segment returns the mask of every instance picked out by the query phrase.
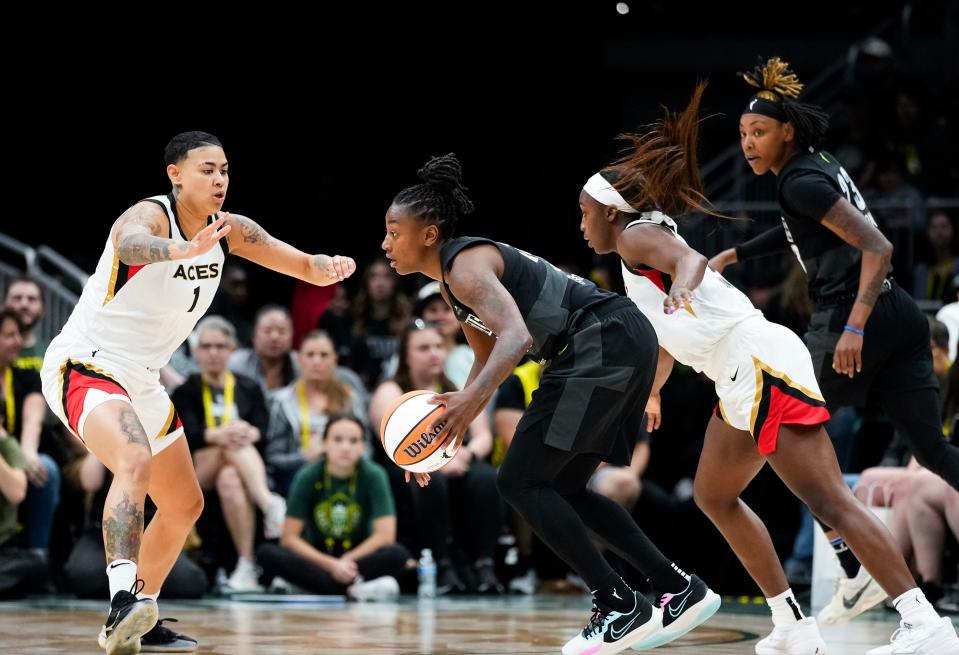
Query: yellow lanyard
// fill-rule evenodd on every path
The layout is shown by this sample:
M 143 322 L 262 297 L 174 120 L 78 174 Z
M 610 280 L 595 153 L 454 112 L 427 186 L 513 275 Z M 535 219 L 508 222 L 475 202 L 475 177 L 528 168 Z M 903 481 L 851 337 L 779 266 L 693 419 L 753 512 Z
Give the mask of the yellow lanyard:
M 224 395 L 223 400 L 224 408 L 220 425 L 228 423 L 231 418 L 234 400 L 235 381 L 235 377 L 231 372 L 227 372 L 225 376 L 224 387 Z M 206 426 L 208 428 L 215 428 L 217 425 L 212 409 L 212 395 L 211 390 L 205 379 L 201 375 L 202 391 L 202 396 Z
M 5 427 L 8 433 L 12 436 L 16 436 L 15 428 L 16 414 L 16 409 L 14 396 L 12 368 L 8 366 L 5 370 L 5 389 L 4 393 L 5 397 L 6 417 Z
M 301 446 L 305 452 L 310 446 L 310 415 L 309 406 L 306 393 L 305 381 L 301 379 L 297 385 L 297 394 L 300 408 L 301 430 Z

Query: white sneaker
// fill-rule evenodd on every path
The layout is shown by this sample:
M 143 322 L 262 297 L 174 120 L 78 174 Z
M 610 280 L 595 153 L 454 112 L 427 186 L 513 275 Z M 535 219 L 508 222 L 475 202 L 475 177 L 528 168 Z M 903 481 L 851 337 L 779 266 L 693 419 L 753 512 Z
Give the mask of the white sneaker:
M 240 558 L 234 571 L 229 577 L 227 581 L 226 590 L 232 592 L 258 592 L 263 591 L 263 587 L 258 583 L 258 572 L 252 561 L 244 558 Z
M 826 645 L 820 634 L 815 618 L 807 617 L 797 622 L 783 626 L 776 626 L 768 636 L 758 642 L 755 647 L 755 655 L 826 655 Z
M 351 585 L 347 590 L 347 596 L 354 600 L 361 601 L 382 602 L 394 600 L 399 596 L 400 589 L 397 580 L 391 576 L 382 576 L 369 581 L 359 580 Z
M 921 624 L 914 626 L 902 621 L 899 628 L 893 634 L 888 645 L 882 646 L 868 651 L 867 655 L 954 655 L 959 653 L 959 639 L 950 618 L 942 617 L 938 622 L 930 624 Z
M 294 585 L 285 579 L 279 576 L 275 576 L 269 586 L 268 591 L 273 594 L 282 594 L 286 595 L 298 593 L 299 589 Z
M 282 536 L 287 506 L 285 499 L 280 495 L 273 493 L 269 504 L 264 516 L 264 535 L 266 539 L 271 540 L 278 539 Z
M 662 629 L 662 611 L 657 607 L 652 605 L 640 594 L 634 592 L 634 607 L 631 611 L 622 613 L 600 606 L 594 599 L 593 614 L 587 626 L 578 634 L 564 645 L 561 655 L 604 655 L 621 651 Z
M 872 577 L 865 568 L 861 566 L 859 571 L 855 577 L 851 579 L 841 576 L 837 579 L 833 596 L 828 604 L 821 610 L 817 616 L 818 621 L 825 626 L 834 626 L 849 620 L 877 605 L 887 598 L 887 594 Z
M 510 592 L 526 595 L 531 595 L 535 594 L 538 583 L 537 575 L 534 569 L 530 568 L 524 575 L 513 578 L 509 583 L 508 587 Z

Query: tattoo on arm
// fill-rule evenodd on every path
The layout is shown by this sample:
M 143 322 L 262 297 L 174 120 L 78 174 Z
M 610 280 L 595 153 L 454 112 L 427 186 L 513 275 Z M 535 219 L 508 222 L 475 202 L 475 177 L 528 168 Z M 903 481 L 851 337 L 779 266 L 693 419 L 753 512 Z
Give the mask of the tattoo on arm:
M 170 239 L 158 236 L 162 231 L 162 222 L 154 209 L 144 203 L 131 208 L 121 217 L 117 237 L 117 256 L 126 265 L 142 265 L 171 259 L 171 247 L 175 243 Z
M 150 236 L 145 234 L 137 233 L 124 238 L 118 245 L 117 256 L 122 262 L 128 265 L 140 265 L 163 261 L 169 261 L 171 257 L 170 248 L 172 240 Z
M 865 289 L 861 289 L 856 301 L 873 307 L 880 294 L 888 269 L 889 256 L 887 255 L 884 260 L 884 266 L 879 270 L 877 270 L 869 281 Z
M 479 275 L 471 275 L 464 280 L 466 291 L 463 299 L 468 305 L 489 316 L 504 316 L 504 305 L 494 292 L 492 282 Z
M 143 509 L 130 500 L 129 495 L 124 491 L 123 499 L 110 509 L 111 515 L 104 520 L 103 531 L 106 555 L 108 560 L 125 559 L 137 562 L 144 523 Z
M 137 443 L 145 445 L 149 448 L 149 441 L 141 424 L 135 413 L 132 409 L 124 409 L 120 411 L 120 425 L 121 431 L 127 438 L 130 444 Z
M 477 312 L 489 328 L 498 336 L 480 372 L 475 376 L 473 383 L 484 395 L 490 395 L 506 378 L 521 358 L 528 350 L 533 342 L 516 305 L 508 295 L 508 293 L 494 276 L 475 273 L 470 271 L 458 276 L 455 286 L 454 293 Z
M 892 247 L 889 242 L 874 224 L 844 199 L 839 199 L 823 219 L 823 224 L 846 242 L 862 252 L 863 256 L 859 295 L 857 301 L 872 307 L 880 293 L 882 285 L 890 269 L 892 252 Z M 864 279 L 868 283 L 862 286 Z
M 273 240 L 271 236 L 261 227 L 254 221 L 248 218 L 239 216 L 233 216 L 239 226 L 241 237 L 245 243 L 257 245 L 271 245 Z

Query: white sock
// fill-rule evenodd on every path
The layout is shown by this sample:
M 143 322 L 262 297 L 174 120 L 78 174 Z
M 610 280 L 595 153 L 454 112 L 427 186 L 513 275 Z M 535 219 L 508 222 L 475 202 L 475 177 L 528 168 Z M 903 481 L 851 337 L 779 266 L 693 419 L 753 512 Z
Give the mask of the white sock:
M 106 571 L 109 580 L 110 594 L 111 601 L 118 591 L 131 591 L 137 579 L 137 564 L 131 560 L 125 559 L 118 559 L 113 561 L 107 566 Z
M 138 599 L 142 599 L 149 598 L 156 602 L 158 598 L 160 592 L 149 594 L 141 592 L 136 595 Z
M 892 602 L 901 616 L 903 622 L 913 625 L 925 624 L 930 625 L 937 623 L 940 617 L 933 607 L 927 600 L 921 590 L 917 587 L 909 590 L 898 597 Z
M 774 626 L 787 626 L 795 623 L 805 618 L 793 594 L 791 587 L 782 593 L 772 598 L 766 598 L 767 603 L 771 611 Z

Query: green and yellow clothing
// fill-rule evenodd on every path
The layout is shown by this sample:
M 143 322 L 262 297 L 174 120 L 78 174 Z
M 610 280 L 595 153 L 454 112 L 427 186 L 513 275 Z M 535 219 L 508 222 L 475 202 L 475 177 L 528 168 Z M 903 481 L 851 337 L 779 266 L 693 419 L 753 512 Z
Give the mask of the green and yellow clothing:
M 304 521 L 303 538 L 320 551 L 337 557 L 360 544 L 372 534 L 374 521 L 379 518 L 396 515 L 396 511 L 386 471 L 379 465 L 366 459 L 361 459 L 352 475 L 346 478 L 335 477 L 328 472 L 325 457 L 301 468 L 293 480 L 287 499 L 287 516 Z

